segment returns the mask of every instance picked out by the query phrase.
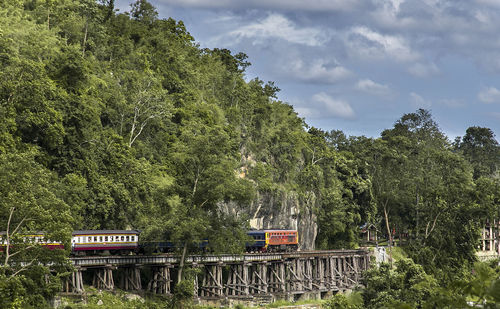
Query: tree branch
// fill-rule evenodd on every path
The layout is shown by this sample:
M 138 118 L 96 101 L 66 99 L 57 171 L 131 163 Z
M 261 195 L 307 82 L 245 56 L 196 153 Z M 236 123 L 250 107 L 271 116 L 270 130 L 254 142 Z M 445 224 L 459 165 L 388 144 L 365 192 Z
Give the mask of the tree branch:
M 9 280 L 14 277 L 21 272 L 25 270 L 30 266 L 32 265 L 35 260 L 36 262 L 36 259 L 34 259 L 32 260 L 23 266 L 17 271 L 10 275 L 8 279 L 6 280 Z

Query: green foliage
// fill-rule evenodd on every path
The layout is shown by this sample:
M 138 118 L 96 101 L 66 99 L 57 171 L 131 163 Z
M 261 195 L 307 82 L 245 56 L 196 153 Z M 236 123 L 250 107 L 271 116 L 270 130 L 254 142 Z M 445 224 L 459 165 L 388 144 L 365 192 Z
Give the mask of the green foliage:
M 0 274 L 0 308 L 50 308 L 49 304 L 47 300 L 55 296 L 60 291 L 61 283 L 58 277 L 53 275 L 46 267 L 40 266 L 34 266 L 29 271 L 25 271 L 23 275 L 17 276 L 11 276 L 3 274 Z
M 392 270 L 389 264 L 383 264 L 378 268 L 373 268 L 366 272 L 363 281 L 365 287 L 362 291 L 364 302 L 367 308 L 378 308 L 386 306 L 394 306 L 405 303 L 413 308 L 421 306 L 427 300 L 435 295 L 438 284 L 435 278 L 425 273 L 421 265 L 416 264 L 410 259 L 403 259 L 396 262 L 396 268 Z
M 170 306 L 173 308 L 190 308 L 194 305 L 192 304 L 194 293 L 194 284 L 193 280 L 182 280 L 175 285 L 174 292 L 174 296 Z
M 145 299 L 135 294 L 130 294 L 119 290 L 111 292 L 105 291 L 98 291 L 89 287 L 85 305 L 80 300 L 78 301 L 67 298 L 61 298 L 62 308 L 83 309 L 112 309 L 119 308 L 142 309 L 156 309 L 165 308 L 165 300 L 160 299 L 148 298 Z
M 474 264 L 472 273 L 465 276 L 452 282 L 447 286 L 439 289 L 435 296 L 428 300 L 423 307 L 428 308 L 498 308 L 500 304 L 500 282 L 499 278 L 500 272 L 500 268 L 496 260 L 489 264 L 485 263 L 478 263 Z
M 455 147 L 463 154 L 466 160 L 470 162 L 474 170 L 474 178 L 476 179 L 482 176 L 492 176 L 497 172 L 499 165 L 498 159 L 500 155 L 500 144 L 495 140 L 495 136 L 492 129 L 474 126 L 467 129 L 464 137 L 460 139 L 460 136 L 456 140 Z
M 329 309 L 359 309 L 364 308 L 363 302 L 363 298 L 359 292 L 354 292 L 347 295 L 343 294 L 337 294 L 323 303 L 322 307 Z

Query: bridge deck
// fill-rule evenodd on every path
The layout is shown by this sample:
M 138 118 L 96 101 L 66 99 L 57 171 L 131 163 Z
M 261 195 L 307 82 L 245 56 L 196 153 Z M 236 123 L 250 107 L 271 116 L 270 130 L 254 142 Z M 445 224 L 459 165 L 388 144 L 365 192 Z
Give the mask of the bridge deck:
M 303 251 L 280 253 L 251 253 L 239 255 L 221 254 L 223 255 L 212 255 L 208 254 L 202 255 L 193 255 L 186 257 L 185 262 L 190 263 L 206 264 L 211 263 L 229 263 L 279 261 L 288 259 L 326 257 L 355 257 L 365 256 L 368 252 L 365 250 L 326 250 L 322 251 Z M 158 255 L 137 255 L 115 256 L 111 255 L 107 256 L 70 257 L 74 266 L 82 267 L 86 267 L 110 265 L 116 266 L 125 265 L 155 265 L 178 264 L 180 260 L 179 256 L 171 254 L 162 254 Z

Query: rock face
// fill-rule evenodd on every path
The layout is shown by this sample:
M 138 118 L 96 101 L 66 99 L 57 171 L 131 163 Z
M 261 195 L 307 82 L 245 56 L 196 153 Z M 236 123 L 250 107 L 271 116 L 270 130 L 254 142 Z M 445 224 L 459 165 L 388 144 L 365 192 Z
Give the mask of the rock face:
M 315 215 L 312 210 L 312 205 L 314 205 L 314 197 L 310 198 L 302 202 L 297 193 L 290 191 L 282 191 L 273 193 L 265 192 L 260 192 L 250 206 L 246 205 L 242 206 L 232 202 L 219 204 L 221 210 L 228 214 L 240 217 L 245 216 L 249 218 L 251 227 L 255 229 L 297 229 L 299 234 L 299 250 L 314 250 L 314 244 L 318 229 Z

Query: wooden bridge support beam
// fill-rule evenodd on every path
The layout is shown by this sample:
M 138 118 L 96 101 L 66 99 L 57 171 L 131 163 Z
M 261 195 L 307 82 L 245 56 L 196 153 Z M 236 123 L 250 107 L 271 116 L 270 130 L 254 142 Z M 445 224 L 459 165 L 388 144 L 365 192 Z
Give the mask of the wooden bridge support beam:
M 63 279 L 63 292 L 72 293 L 82 294 L 85 290 L 84 289 L 82 272 L 86 270 L 79 267 L 77 267 L 74 272 L 72 272 L 70 276 Z
M 94 272 L 93 282 L 93 286 L 98 289 L 105 290 L 113 290 L 115 286 L 114 284 L 112 268 L 113 269 L 112 265 L 107 265 L 107 266 L 100 268 L 96 268 Z
M 167 295 L 171 294 L 171 276 L 170 269 L 173 267 L 170 265 L 161 266 L 153 267 L 152 272 L 152 277 L 149 283 L 148 282 L 147 290 L 155 294 L 162 294 Z
M 268 262 L 261 262 L 259 263 L 255 263 L 250 269 L 250 276 L 251 280 L 250 289 L 249 293 L 253 295 L 262 294 L 268 294 L 268 283 L 267 279 L 268 269 Z
M 242 264 L 229 264 L 229 272 L 227 276 L 227 279 L 225 287 L 225 296 L 235 296 L 248 295 L 250 294 L 249 279 L 249 269 L 251 266 L 251 264 L 243 262 Z
M 286 278 L 285 265 L 284 261 L 278 261 L 280 262 L 275 262 L 271 263 L 269 274 L 269 283 L 268 281 L 269 287 L 269 292 L 274 293 L 281 293 L 286 292 Z
M 326 282 L 326 286 L 329 291 L 334 291 L 338 290 L 336 279 L 336 261 L 334 257 L 328 257 L 327 259 L 327 263 L 326 270 L 327 268 Z
M 133 265 L 123 268 L 123 272 L 121 277 L 120 279 L 120 283 L 119 287 L 124 290 L 133 290 L 138 291 L 142 289 L 140 271 L 140 269 L 138 265 Z
M 202 281 L 202 285 L 199 287 L 200 291 L 200 297 L 223 297 L 223 291 L 222 277 L 223 270 L 222 263 L 218 263 L 216 264 L 204 264 L 204 272 Z
M 291 292 L 302 291 L 303 276 L 303 272 L 302 261 L 299 259 L 294 259 L 294 260 L 287 262 L 286 261 L 287 273 L 287 283 L 286 290 L 287 292 Z
M 322 257 L 318 257 L 314 259 L 313 268 L 313 284 L 314 288 L 319 290 L 323 290 L 325 289 L 324 262 L 324 258 Z

